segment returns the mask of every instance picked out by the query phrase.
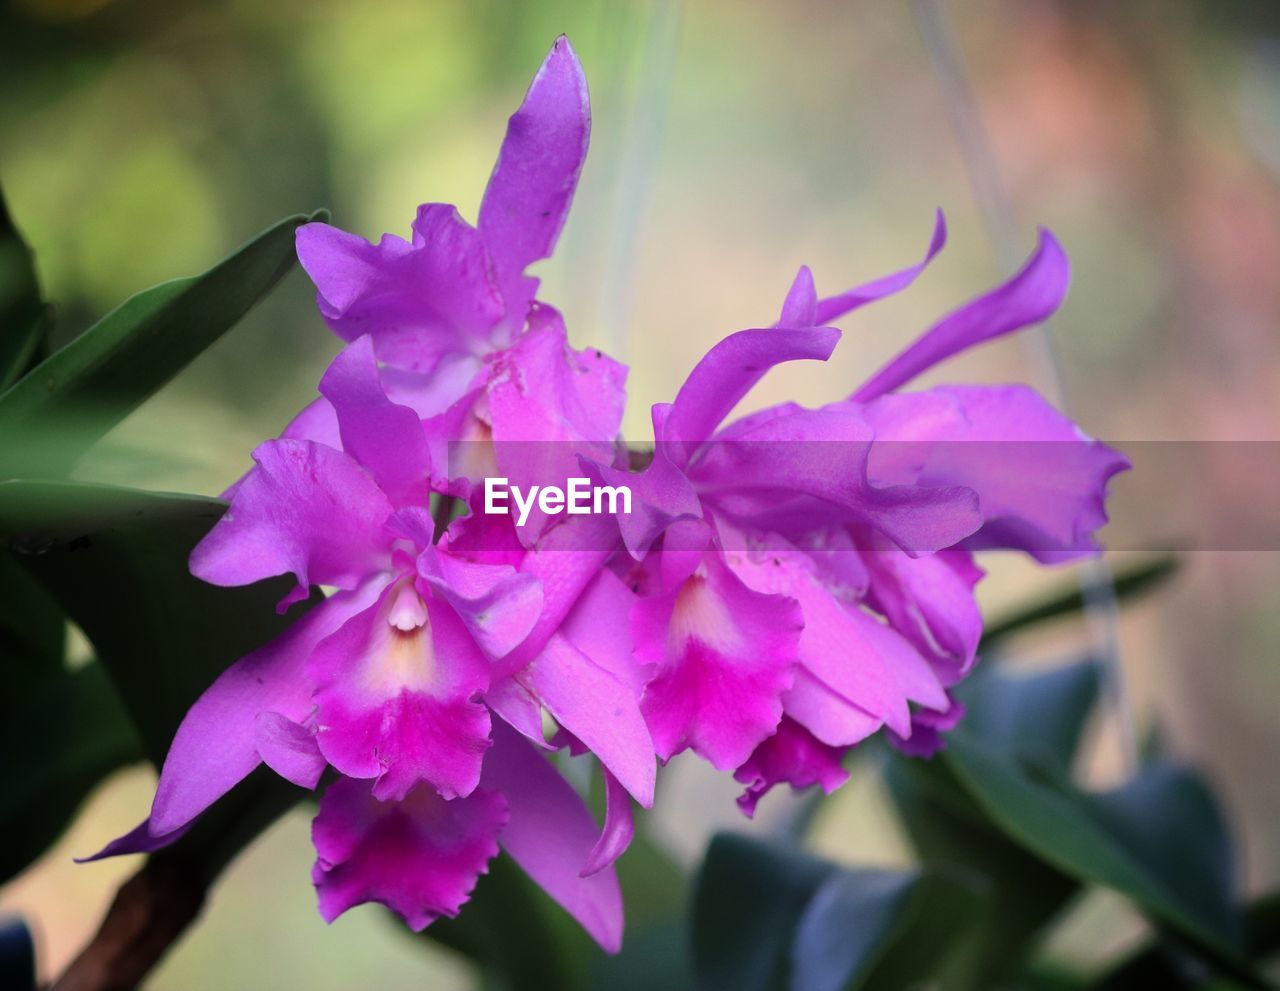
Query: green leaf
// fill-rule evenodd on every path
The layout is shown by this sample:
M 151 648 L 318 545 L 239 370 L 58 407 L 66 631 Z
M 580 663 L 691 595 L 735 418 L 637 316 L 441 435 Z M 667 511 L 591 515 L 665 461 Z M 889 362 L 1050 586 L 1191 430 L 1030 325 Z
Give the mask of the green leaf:
M 791 961 L 791 946 L 802 915 L 816 892 L 838 870 L 834 865 L 794 849 L 760 842 L 734 833 L 721 833 L 713 838 L 695 885 L 693 908 L 693 943 L 694 969 L 700 991 L 764 991 L 786 988 Z
M 292 584 L 288 578 L 236 589 L 215 588 L 192 577 L 186 566 L 190 551 L 226 508 L 216 500 L 67 482 L 0 481 L 0 543 L 14 551 L 21 564 L 48 589 L 85 633 L 138 732 L 146 755 L 159 767 L 184 712 L 227 666 L 277 635 L 308 607 L 300 602 L 283 618 L 273 608 Z M 301 796 L 302 792 L 261 768 L 209 811 L 183 839 L 157 856 L 189 862 L 200 875 L 210 880 L 242 847 Z
M 933 872 L 866 870 L 839 870 L 820 887 L 800 918 L 792 951 L 793 963 L 791 986 L 796 991 L 854 991 L 899 991 L 927 980 L 958 938 L 975 921 L 982 902 L 982 890 L 972 882 Z
M 11 697 L 20 696 L 22 685 L 58 674 L 63 668 L 66 622 L 61 608 L 49 593 L 25 571 L 12 555 L 0 552 L 0 587 L 5 591 L 0 597 L 0 659 Z
M 21 565 L 47 588 L 88 637 L 139 730 L 150 758 L 159 765 L 187 708 L 228 665 L 278 634 L 303 611 L 298 606 L 281 618 L 273 608 L 292 584 L 287 578 L 234 589 L 216 588 L 192 577 L 186 563 L 191 550 L 226 509 L 221 501 L 195 496 L 154 493 L 109 486 L 53 481 L 0 481 L 0 540 L 14 550 Z
M 1085 599 L 1084 592 L 1076 584 L 1035 604 L 1016 610 L 1010 615 L 985 625 L 981 648 L 988 649 L 998 641 L 1033 626 L 1082 611 Z M 1164 555 L 1138 565 L 1116 570 L 1113 582 L 1114 593 L 1118 601 L 1126 602 L 1156 588 L 1177 573 L 1179 561 L 1175 555 Z
M 906 833 L 924 866 L 944 870 L 959 867 L 985 880 L 986 896 L 957 952 L 948 960 L 939 985 L 947 991 L 985 991 L 989 988 L 1007 986 L 1019 977 L 1043 931 L 1079 890 L 1079 882 L 1030 854 L 989 823 L 981 808 L 969 797 L 945 763 L 937 758 L 925 762 L 896 756 L 887 767 L 887 782 Z
M 1018 674 L 992 667 L 980 667 L 956 692 L 966 707 L 963 730 L 994 748 L 1018 754 L 1020 758 L 1051 767 L 1064 774 L 1070 771 L 1086 720 L 1097 699 L 1100 681 L 1097 665 L 1091 662 L 1064 665 L 1044 672 Z
M 0 725 L 0 760 L 6 785 L 0 793 L 0 832 L 6 839 L 0 850 L 0 885 L 16 875 L 43 853 L 65 829 L 86 797 L 108 774 L 128 764 L 145 759 L 140 742 L 105 673 L 97 663 L 92 662 L 73 671 L 61 671 L 6 699 Z
M 1095 797 L 1075 791 L 1058 779 L 1021 766 L 1008 755 L 960 730 L 952 733 L 943 760 L 993 824 L 1046 864 L 1079 880 L 1107 887 L 1131 898 L 1144 911 L 1218 960 L 1239 962 L 1240 936 L 1232 908 L 1228 879 L 1215 875 L 1223 866 L 1226 844 L 1220 819 L 1206 790 L 1189 773 L 1156 768 L 1119 792 Z
M 49 325 L 49 311 L 42 299 L 32 253 L 15 228 L 2 193 L 0 193 L 0 391 L 10 385 L 27 369 L 37 353 Z
M 299 225 L 325 217 L 325 213 L 292 216 L 271 227 L 203 275 L 169 282 L 139 293 L 47 359 L 0 396 L 0 433 L 7 441 L 2 455 L 9 475 L 46 474 L 67 468 L 85 450 L 229 329 L 295 265 L 294 232 Z

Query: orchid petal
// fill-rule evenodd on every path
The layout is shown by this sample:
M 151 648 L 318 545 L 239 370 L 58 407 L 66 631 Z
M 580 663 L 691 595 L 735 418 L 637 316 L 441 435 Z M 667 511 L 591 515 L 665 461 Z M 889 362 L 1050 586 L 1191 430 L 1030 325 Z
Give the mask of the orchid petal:
M 491 725 L 487 708 L 471 700 L 489 687 L 488 663 L 453 610 L 433 597 L 423 601 L 408 577 L 389 585 L 376 604 L 353 617 L 316 647 L 306 667 L 315 684 L 319 745 L 327 760 L 343 774 L 357 778 L 377 778 L 373 792 L 378 799 L 402 799 L 420 781 L 428 782 L 446 798 L 467 795 L 476 787 Z
M 1052 234 L 1042 228 L 1037 247 L 1022 269 L 1006 282 L 962 307 L 943 319 L 891 361 L 855 392 L 852 398 L 858 402 L 866 402 L 897 389 L 923 372 L 951 356 L 978 344 L 1041 322 L 1054 313 L 1064 298 L 1069 284 L 1070 268 L 1066 255 Z
M 507 819 L 505 799 L 497 792 L 477 790 L 465 798 L 443 799 L 429 787 L 419 786 L 399 801 L 383 801 L 374 797 L 367 781 L 343 777 L 326 788 L 311 830 L 318 858 L 312 872 L 322 917 L 329 923 L 355 905 L 377 901 L 400 914 L 414 931 L 420 931 L 437 918 L 456 916 L 491 859 L 498 854 L 497 838 Z
M 432 465 L 419 415 L 409 408 L 395 403 L 388 398 L 381 380 L 371 338 L 364 336 L 349 345 L 334 359 L 318 385 L 320 392 L 334 407 L 338 420 L 343 450 L 354 458 L 367 470 L 394 505 L 420 504 L 426 502 Z
M 903 290 L 910 286 L 946 244 L 947 228 L 943 212 L 938 209 L 935 219 L 935 225 L 929 246 L 924 257 L 920 262 L 896 272 L 856 287 L 836 296 L 826 298 L 817 303 L 814 322 L 825 325 L 869 303 L 879 300 Z
M 393 366 L 430 373 L 446 356 L 473 352 L 477 344 L 485 342 L 505 311 L 483 238 L 446 204 L 422 205 L 414 222 L 412 243 L 388 234 L 376 245 L 325 224 L 315 223 L 300 226 L 296 236 L 298 258 L 317 288 L 317 304 L 330 327 L 343 339 L 351 342 L 366 334 L 371 335 L 379 359 Z
M 565 221 L 587 150 L 590 133 L 590 112 L 586 80 L 577 57 L 567 38 L 559 37 L 533 79 L 522 104 L 509 121 L 506 135 L 480 208 L 478 225 L 490 249 L 509 306 L 523 310 L 521 295 L 532 296 L 532 286 L 520 292 L 522 272 L 530 263 L 550 256 Z
M 734 779 L 748 786 L 736 802 L 747 817 L 752 819 L 759 800 L 776 785 L 786 783 L 798 791 L 818 784 L 828 795 L 848 781 L 849 773 L 841 766 L 846 748 L 829 746 L 823 743 L 792 719 L 784 717 L 776 733 L 759 745 L 749 758 L 734 774 Z
M 644 807 L 651 807 L 656 773 L 653 745 L 645 720 L 631 690 L 579 650 L 562 635 L 552 637 L 523 677 L 557 721 L 585 744 Z
M 839 339 L 841 333 L 833 328 L 820 327 L 807 329 L 749 329 L 732 334 L 713 346 L 694 368 L 680 389 L 662 425 L 662 434 L 656 440 L 671 444 L 673 461 L 682 466 L 697 447 L 711 437 L 716 428 L 747 393 L 773 366 L 786 361 L 805 359 L 827 360 Z
M 638 660 L 654 665 L 655 674 L 640 702 L 659 757 L 665 760 L 690 746 L 721 771 L 742 765 L 757 745 L 774 732 L 782 713 L 781 696 L 792 684 L 798 639 L 804 620 L 794 599 L 754 592 L 721 563 L 717 554 L 707 554 L 706 565 L 670 594 L 639 600 L 632 613 Z
M 622 944 L 623 904 L 616 871 L 610 866 L 583 878 L 583 868 L 590 865 L 600 832 L 592 816 L 570 784 L 515 731 L 500 722 L 493 726 L 494 746 L 485 761 L 481 787 L 501 792 L 508 802 L 509 820 L 499 839 L 502 846 L 534 881 L 571 914 L 607 953 L 616 953 Z
M 603 772 L 606 798 L 605 822 L 599 838 L 580 874 L 584 877 L 589 877 L 612 865 L 626 850 L 634 837 L 635 827 L 631 798 L 626 789 L 606 768 Z
M 192 552 L 190 563 L 192 574 L 215 585 L 239 586 L 280 574 L 293 573 L 303 594 L 312 583 L 353 589 L 370 575 L 386 568 L 390 556 L 382 527 L 391 511 L 390 503 L 371 477 L 349 455 L 306 440 L 276 440 L 263 443 L 253 452 L 256 465 L 238 486 L 230 508 Z
M 275 639 L 232 665 L 208 688 L 187 713 L 177 731 L 163 765 L 151 811 L 151 826 L 156 836 L 180 830 L 262 763 L 260 745 L 264 742 L 258 718 L 261 713 L 274 713 L 295 723 L 304 723 L 311 710 L 313 686 L 305 674 L 305 663 L 317 644 L 376 599 L 383 586 L 373 581 L 356 592 L 340 592 L 313 607 Z

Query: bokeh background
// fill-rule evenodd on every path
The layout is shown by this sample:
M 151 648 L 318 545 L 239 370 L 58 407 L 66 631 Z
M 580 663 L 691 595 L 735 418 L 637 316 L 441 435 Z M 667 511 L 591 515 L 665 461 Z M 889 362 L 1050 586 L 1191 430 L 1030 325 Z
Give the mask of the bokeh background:
M 630 437 L 648 439 L 648 405 L 668 399 L 692 363 L 723 333 L 772 321 L 798 264 L 809 263 L 827 293 L 911 262 L 925 249 L 936 205 L 948 210 L 951 246 L 910 292 L 858 314 L 830 364 L 778 373 L 749 402 L 834 400 L 946 310 L 1007 274 L 1010 250 L 1030 251 L 1037 223 L 1056 231 L 1074 260 L 1074 292 L 1049 331 L 1065 404 L 1093 435 L 1117 441 L 1280 441 L 1280 8 L 1241 0 L 984 0 L 939 6 L 966 80 L 943 71 L 921 35 L 921 8 L 908 3 L 733 0 L 502 3 L 425 0 L 5 0 L 0 31 L 0 180 L 58 311 L 57 334 L 65 340 L 139 288 L 202 269 L 283 214 L 329 206 L 337 224 L 368 237 L 405 232 L 420 201 L 454 201 L 472 219 L 508 116 L 555 35 L 568 32 L 589 74 L 595 115 L 592 149 L 574 212 L 545 278 L 544 296 L 565 311 L 576 344 L 604 347 L 631 364 Z M 1121 656 L 1139 728 L 1158 726 L 1165 748 L 1200 765 L 1220 792 L 1244 850 L 1241 879 L 1254 892 L 1280 880 L 1280 735 L 1274 724 L 1280 693 L 1280 554 L 1204 549 L 1195 514 L 1276 514 L 1257 493 L 1173 458 L 1160 471 L 1115 485 L 1119 510 L 1137 517 L 1192 490 L 1209 495 L 1152 532 L 1122 534 L 1116 565 L 1143 548 L 1192 547 L 1175 582 L 1122 617 Z M 274 826 L 219 882 L 205 916 L 150 981 L 160 987 L 467 988 L 467 966 L 363 908 L 327 929 L 313 909 L 307 815 L 299 809 Z M 81 478 L 215 494 L 246 468 L 249 451 L 308 401 L 336 343 L 315 313 L 307 280 L 299 273 L 114 433 L 77 470 Z M 154 772 L 140 767 L 116 775 L 93 796 L 64 840 L 0 893 L 0 912 L 22 912 L 38 929 L 42 972 L 56 973 L 91 933 L 130 863 L 71 864 L 138 821 L 146 811 Z M 694 863 L 710 830 L 739 820 L 730 782 L 678 762 L 665 774 L 654 833 L 684 863 Z M 847 861 L 900 863 L 907 853 L 873 774 L 864 774 L 824 807 L 815 834 L 824 852 Z M 954 361 L 930 380 L 1032 381 L 1051 392 L 1041 342 L 1003 341 Z M 1060 938 L 1064 955 L 1108 948 L 1140 931 L 1118 900 L 1092 895 Z M 997 558 L 982 594 L 992 616 L 1070 579 Z M 985 214 L 957 133 L 955 107 L 969 99 L 991 156 L 977 187 L 1003 190 L 1007 216 Z M 1019 662 L 1051 660 L 1078 646 L 1084 633 L 1069 624 L 1023 645 Z M 1117 767 L 1113 726 L 1096 726 L 1089 772 L 1102 783 Z M 786 811 L 786 797 L 769 797 L 760 830 Z

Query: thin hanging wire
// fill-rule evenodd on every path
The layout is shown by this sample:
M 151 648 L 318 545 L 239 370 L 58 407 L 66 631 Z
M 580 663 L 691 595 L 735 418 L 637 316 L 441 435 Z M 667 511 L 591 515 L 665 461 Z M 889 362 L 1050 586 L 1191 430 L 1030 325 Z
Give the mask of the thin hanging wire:
M 937 0 L 912 0 L 915 19 L 936 76 L 944 102 L 988 236 L 1002 271 L 1014 272 L 1022 259 L 1016 211 L 1001 178 L 978 112 L 977 103 L 954 38 Z M 1104 558 L 1088 559 L 1077 570 L 1091 650 L 1101 663 L 1105 689 L 1113 715 L 1125 772 L 1136 771 L 1140 759 L 1135 709 L 1120 657 L 1118 606 L 1111 567 Z M 1037 383 L 1059 409 L 1069 410 L 1059 359 L 1046 323 L 1023 334 L 1025 353 Z

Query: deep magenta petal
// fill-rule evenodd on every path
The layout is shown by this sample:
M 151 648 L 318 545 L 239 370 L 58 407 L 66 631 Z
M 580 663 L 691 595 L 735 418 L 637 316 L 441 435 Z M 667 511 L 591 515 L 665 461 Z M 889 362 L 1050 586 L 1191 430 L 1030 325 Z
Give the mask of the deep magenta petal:
M 828 795 L 847 781 L 849 775 L 842 765 L 844 755 L 848 748 L 830 746 L 823 743 L 791 718 L 783 718 L 776 733 L 759 745 L 749 758 L 734 774 L 734 779 L 748 786 L 736 802 L 748 818 L 752 818 L 759 800 L 776 785 L 786 783 L 798 791 L 818 784 Z
M 479 789 L 467 797 L 445 800 L 427 786 L 418 786 L 399 801 L 381 801 L 373 795 L 368 781 L 341 777 L 325 790 L 311 832 L 318 858 L 312 872 L 322 917 L 329 923 L 355 905 L 377 902 L 400 914 L 416 932 L 442 916 L 455 917 L 498 850 L 497 836 L 507 822 L 506 802 L 499 793 Z
M 623 903 L 616 873 L 612 865 L 583 878 L 582 871 L 590 862 L 600 834 L 597 824 L 576 791 L 531 744 L 500 721 L 493 728 L 494 746 L 485 761 L 481 787 L 501 792 L 507 801 L 509 817 L 499 842 L 525 872 L 574 917 L 607 953 L 616 953 L 621 946 L 623 926 Z
M 791 686 L 803 618 L 794 599 L 754 592 L 732 573 L 713 552 L 707 555 L 704 566 L 673 592 L 637 601 L 632 620 L 638 660 L 653 665 L 654 675 L 640 702 L 659 757 L 664 760 L 689 747 L 723 771 L 737 767 L 775 730 L 782 714 L 782 694 Z

